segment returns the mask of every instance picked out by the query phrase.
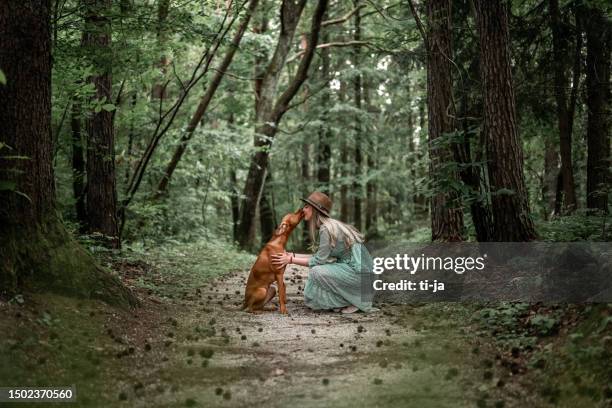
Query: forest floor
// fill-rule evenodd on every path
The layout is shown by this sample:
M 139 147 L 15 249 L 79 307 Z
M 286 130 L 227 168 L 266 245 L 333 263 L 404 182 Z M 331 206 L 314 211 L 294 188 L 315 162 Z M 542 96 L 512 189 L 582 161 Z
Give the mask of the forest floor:
M 301 407 L 547 407 L 546 394 L 537 391 L 533 378 L 515 375 L 503 365 L 504 358 L 487 339 L 477 336 L 469 322 L 473 309 L 456 304 L 384 305 L 375 313 L 346 315 L 330 312 L 314 312 L 304 306 L 301 291 L 307 278 L 307 268 L 290 267 L 286 273 L 289 315 L 276 313 L 250 314 L 240 310 L 248 268 L 225 270 L 216 263 L 217 272 L 191 273 L 198 270 L 198 262 L 192 262 L 190 273 L 170 273 L 165 268 L 182 264 L 175 259 L 154 267 L 139 260 L 113 264 L 142 300 L 142 307 L 130 311 L 116 309 L 98 301 L 78 300 L 50 294 L 31 295 L 0 304 L 0 386 L 46 386 L 75 385 L 78 403 L 65 406 L 106 407 L 110 406 L 151 407 L 197 406 L 218 407 L 266 406 L 282 408 L 296 403 Z M 592 406 L 588 399 L 578 398 L 556 406 Z

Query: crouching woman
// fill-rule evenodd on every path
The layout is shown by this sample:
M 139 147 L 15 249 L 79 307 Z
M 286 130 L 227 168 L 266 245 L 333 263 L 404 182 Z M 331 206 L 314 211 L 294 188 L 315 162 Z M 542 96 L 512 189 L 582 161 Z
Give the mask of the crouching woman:
M 364 243 L 364 237 L 357 229 L 330 216 L 332 200 L 322 192 L 313 192 L 309 197 L 304 199 L 304 221 L 308 223 L 312 243 L 319 239 L 318 248 L 314 255 L 290 253 L 286 252 L 274 255 L 272 262 L 279 266 L 294 264 L 310 267 L 304 291 L 305 305 L 314 310 L 331 310 L 353 313 L 357 311 L 370 312 L 378 310 L 372 307 L 373 293 L 373 261 Z

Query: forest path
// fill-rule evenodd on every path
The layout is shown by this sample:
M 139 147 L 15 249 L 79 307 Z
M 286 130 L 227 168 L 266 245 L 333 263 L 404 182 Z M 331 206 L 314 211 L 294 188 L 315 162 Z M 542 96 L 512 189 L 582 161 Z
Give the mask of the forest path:
M 257 406 L 284 407 L 297 403 L 301 407 L 445 407 L 510 406 L 494 399 L 487 391 L 494 390 L 497 380 L 493 375 L 483 384 L 483 354 L 474 359 L 476 351 L 467 344 L 462 322 L 447 319 L 443 310 L 426 311 L 427 306 L 418 307 L 385 305 L 380 311 L 371 314 L 357 313 L 349 315 L 330 312 L 315 312 L 304 306 L 302 291 L 307 275 L 307 268 L 291 266 L 286 273 L 288 315 L 271 312 L 250 314 L 240 310 L 248 271 L 233 272 L 212 280 L 183 299 L 182 305 L 176 309 L 176 320 L 172 320 L 175 331 L 167 342 L 172 351 L 161 365 L 137 375 L 141 378 L 173 383 L 172 393 L 149 393 L 142 406 L 175 406 L 179 401 L 188 406 L 227 407 Z M 138 407 L 137 399 L 129 402 Z

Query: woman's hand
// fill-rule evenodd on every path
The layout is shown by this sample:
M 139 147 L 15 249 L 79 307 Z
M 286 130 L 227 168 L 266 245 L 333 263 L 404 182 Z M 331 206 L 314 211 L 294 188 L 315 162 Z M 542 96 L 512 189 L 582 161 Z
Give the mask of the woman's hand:
M 292 259 L 292 255 L 288 253 L 286 251 L 282 253 L 272 254 L 272 264 L 280 268 L 284 267 L 285 266 L 290 263 Z

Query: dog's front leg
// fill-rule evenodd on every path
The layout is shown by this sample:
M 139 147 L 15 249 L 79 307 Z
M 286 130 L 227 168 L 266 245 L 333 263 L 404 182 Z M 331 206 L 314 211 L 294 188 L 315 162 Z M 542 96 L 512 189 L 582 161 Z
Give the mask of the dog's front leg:
M 280 313 L 285 314 L 287 314 L 286 301 L 286 288 L 284 280 L 284 275 L 282 272 L 278 274 L 277 273 L 276 278 L 278 285 L 279 302 L 280 308 Z

